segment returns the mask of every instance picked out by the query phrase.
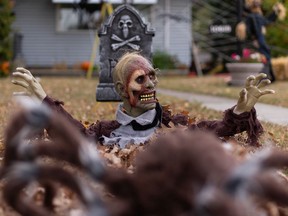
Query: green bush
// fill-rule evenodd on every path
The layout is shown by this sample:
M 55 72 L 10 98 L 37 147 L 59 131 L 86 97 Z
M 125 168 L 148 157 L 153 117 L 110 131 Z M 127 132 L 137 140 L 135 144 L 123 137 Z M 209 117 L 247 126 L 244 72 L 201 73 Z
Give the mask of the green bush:
M 153 53 L 153 64 L 155 68 L 164 69 L 175 69 L 177 66 L 178 61 L 177 60 L 175 57 L 163 51 L 155 51 L 157 52 Z
M 14 17 L 12 13 L 12 8 L 11 1 L 9 0 L 0 0 L 0 76 L 7 76 L 9 73 L 10 62 L 12 57 L 12 52 L 11 37 L 11 26 L 14 19 Z
M 283 56 L 283 55 L 287 55 L 288 47 L 288 36 L 287 38 L 288 32 L 288 17 L 286 14 L 286 18 L 282 21 L 278 21 L 278 20 L 274 23 L 268 26 L 267 29 L 266 40 L 268 45 L 278 47 L 278 49 L 271 49 L 273 58 L 274 57 Z M 272 12 L 272 8 L 276 1 L 272 0 L 266 0 L 264 1 L 263 2 L 263 7 L 265 14 L 266 15 Z M 288 10 L 288 2 L 286 1 L 285 0 L 284 7 L 285 5 L 287 12 Z

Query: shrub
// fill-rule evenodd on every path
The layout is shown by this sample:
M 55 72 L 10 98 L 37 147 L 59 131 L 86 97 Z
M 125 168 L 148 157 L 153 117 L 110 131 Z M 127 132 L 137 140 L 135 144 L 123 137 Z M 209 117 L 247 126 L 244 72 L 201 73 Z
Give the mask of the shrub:
M 288 45 L 287 31 L 288 23 L 288 17 L 286 14 L 286 18 L 282 21 L 278 21 L 268 26 L 267 29 L 266 39 L 268 45 L 277 47 L 279 48 L 273 48 L 271 49 L 271 53 L 273 57 L 277 57 L 285 55 L 287 55 Z M 264 11 L 266 15 L 273 10 L 272 9 L 272 8 L 276 1 L 272 0 L 265 0 L 267 1 L 263 1 L 263 5 Z M 288 2 L 284 0 L 284 6 L 286 7 L 286 11 L 288 8 Z
M 177 66 L 178 61 L 177 60 L 175 57 L 163 51 L 155 51 L 157 52 L 153 53 L 153 64 L 155 68 L 164 69 L 175 69 Z
M 14 17 L 12 11 L 12 4 L 10 0 L 0 0 L 0 76 L 6 76 L 9 74 L 10 68 L 10 63 L 12 56 L 12 49 L 10 33 L 11 33 L 11 27 Z

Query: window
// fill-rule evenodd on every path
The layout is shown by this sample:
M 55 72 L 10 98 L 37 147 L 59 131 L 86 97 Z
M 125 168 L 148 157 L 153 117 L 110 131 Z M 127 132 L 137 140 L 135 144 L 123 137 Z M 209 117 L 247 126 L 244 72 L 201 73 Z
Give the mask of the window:
M 99 28 L 102 22 L 101 17 L 101 4 L 90 4 L 86 5 L 85 9 L 81 9 L 78 4 L 57 4 L 57 15 L 56 19 L 57 24 L 56 24 L 58 32 L 81 31 L 89 30 L 94 29 L 94 30 Z M 140 15 L 144 17 L 146 21 L 150 22 L 150 13 L 151 5 L 136 4 L 132 6 L 139 10 Z M 113 5 L 114 9 L 120 5 Z
M 100 4 L 89 4 L 86 9 L 81 9 L 72 4 L 61 4 L 57 5 L 57 31 L 64 32 L 76 30 L 81 30 L 96 29 L 101 21 L 100 20 L 100 12 L 101 8 Z

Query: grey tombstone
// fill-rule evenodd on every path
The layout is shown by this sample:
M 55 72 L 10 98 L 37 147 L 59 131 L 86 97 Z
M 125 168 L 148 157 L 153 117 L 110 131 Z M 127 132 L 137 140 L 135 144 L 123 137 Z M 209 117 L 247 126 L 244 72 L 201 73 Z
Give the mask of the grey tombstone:
M 96 101 L 120 101 L 121 99 L 115 90 L 112 77 L 113 69 L 121 56 L 127 52 L 136 51 L 147 58 L 151 60 L 151 53 L 152 39 L 155 34 L 155 30 L 150 28 L 149 24 L 145 23 L 143 19 L 135 8 L 127 4 L 125 4 L 116 8 L 114 12 L 102 26 L 98 33 L 100 40 L 100 72 L 99 83 L 96 90 Z

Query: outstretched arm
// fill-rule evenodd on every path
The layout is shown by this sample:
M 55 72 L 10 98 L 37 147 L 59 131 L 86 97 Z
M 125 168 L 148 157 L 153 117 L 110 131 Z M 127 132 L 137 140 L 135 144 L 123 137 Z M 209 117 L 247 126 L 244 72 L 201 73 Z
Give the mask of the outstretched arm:
M 64 103 L 53 99 L 48 96 L 47 95 L 38 80 L 32 75 L 30 71 L 24 68 L 20 67 L 16 68 L 16 72 L 13 73 L 13 76 L 12 83 L 22 87 L 26 90 L 22 92 L 15 92 L 12 94 L 17 95 L 24 95 L 32 97 L 37 99 L 49 106 L 50 108 L 56 112 L 61 114 L 62 115 L 75 126 L 83 133 L 85 133 L 85 128 L 79 121 L 75 119 L 62 107 L 63 104 Z M 49 135 L 53 136 L 53 128 L 46 128 L 49 134 Z
M 198 128 L 211 131 L 221 137 L 228 136 L 232 136 L 235 134 L 245 131 L 247 132 L 249 141 L 252 145 L 258 145 L 258 139 L 263 130 L 261 125 L 257 118 L 256 109 L 255 111 L 254 106 L 257 102 L 260 97 L 264 95 L 274 93 L 274 91 L 266 89 L 262 90 L 260 89 L 266 86 L 270 83 L 265 74 L 259 74 L 257 77 L 249 76 L 246 81 L 244 89 L 240 92 L 240 96 L 236 106 L 229 109 L 225 111 L 224 116 L 222 120 L 210 121 L 202 121 L 196 124 L 188 126 L 192 129 Z
M 56 100 L 50 97 L 46 94 L 38 80 L 32 75 L 30 71 L 19 66 L 13 74 L 12 83 L 22 87 L 26 90 L 22 92 L 14 92 L 14 95 L 25 95 L 30 96 L 39 100 L 45 104 L 51 109 L 56 112 L 61 114 L 71 123 L 79 129 L 79 131 L 86 135 L 86 136 L 91 137 L 97 140 L 101 135 L 109 136 L 111 132 L 115 129 L 119 127 L 119 123 L 116 121 L 105 121 L 97 122 L 91 125 L 87 128 L 79 121 L 71 116 L 63 107 L 63 102 Z M 53 127 L 46 128 L 46 129 L 51 137 L 54 137 L 55 131 Z

